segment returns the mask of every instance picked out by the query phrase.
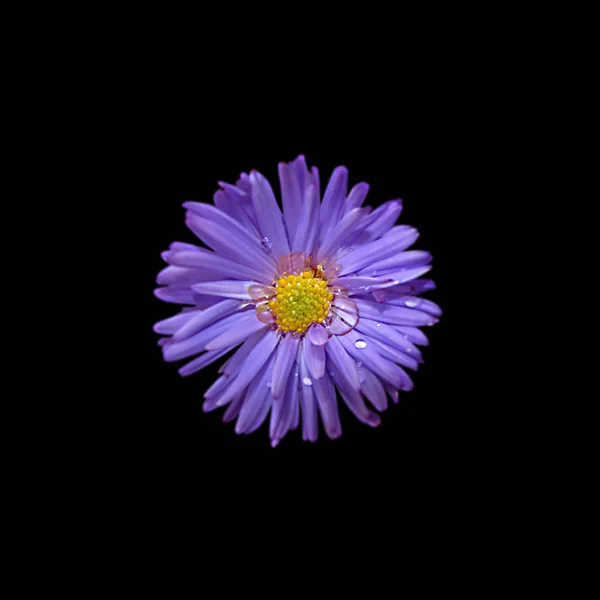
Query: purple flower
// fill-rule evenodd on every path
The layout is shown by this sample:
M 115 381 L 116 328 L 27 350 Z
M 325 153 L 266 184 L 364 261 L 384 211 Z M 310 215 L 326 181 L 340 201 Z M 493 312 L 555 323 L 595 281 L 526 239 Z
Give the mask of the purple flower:
M 162 256 L 169 265 L 158 274 L 155 295 L 162 300 L 186 306 L 177 315 L 155 324 L 154 331 L 165 336 L 159 341 L 166 361 L 192 359 L 178 370 L 182 376 L 190 375 L 230 352 L 219 377 L 205 393 L 204 411 L 226 406 L 224 421 L 236 420 L 235 432 L 247 434 L 257 429 L 270 414 L 270 437 L 274 446 L 302 421 L 303 440 L 317 440 L 319 413 L 327 435 L 333 439 L 342 435 L 336 393 L 360 421 L 375 427 L 381 422 L 377 412 L 387 409 L 387 395 L 398 403 L 398 390 L 409 391 L 414 386 L 404 368 L 416 370 L 423 357 L 417 346 L 429 343 L 419 327 L 435 324 L 442 312 L 436 304 L 418 295 L 435 287 L 434 281 L 420 278 L 431 269 L 431 256 L 427 251 L 407 250 L 419 237 L 416 229 L 406 225 L 394 226 L 402 210 L 402 201 L 393 199 L 374 210 L 362 206 L 369 186 L 360 182 L 347 192 L 348 172 L 342 165 L 334 170 L 321 201 L 318 169 L 308 170 L 303 155 L 279 168 L 283 215 L 269 182 L 257 171 L 241 175 L 235 186 L 222 182 L 212 205 L 186 201 L 186 225 L 211 250 L 176 241 Z

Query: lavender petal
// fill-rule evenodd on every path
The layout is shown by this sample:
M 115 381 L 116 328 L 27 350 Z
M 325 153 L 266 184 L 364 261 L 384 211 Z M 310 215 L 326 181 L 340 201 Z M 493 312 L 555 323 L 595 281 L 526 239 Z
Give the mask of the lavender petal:
M 276 353 L 271 390 L 272 395 L 275 400 L 280 398 L 287 386 L 289 375 L 296 358 L 300 340 L 290 335 L 288 335 L 283 338 L 278 347 Z

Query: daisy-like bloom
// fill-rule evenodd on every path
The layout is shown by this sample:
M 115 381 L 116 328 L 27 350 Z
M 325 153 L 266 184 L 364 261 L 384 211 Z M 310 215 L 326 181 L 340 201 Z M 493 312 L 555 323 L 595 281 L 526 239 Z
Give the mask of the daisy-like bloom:
M 405 369 L 416 370 L 423 357 L 417 346 L 429 343 L 419 327 L 435 324 L 442 312 L 436 304 L 418 295 L 435 287 L 432 280 L 420 278 L 430 270 L 431 255 L 427 251 L 407 250 L 419 237 L 416 229 L 406 225 L 394 226 L 402 210 L 402 201 L 393 199 L 374 210 L 362 206 L 369 186 L 360 182 L 347 193 L 348 171 L 342 165 L 333 171 L 321 201 L 318 169 L 308 169 L 303 155 L 279 168 L 283 214 L 269 182 L 259 172 L 243 173 L 235 185 L 220 182 L 212 205 L 186 201 L 186 225 L 209 249 L 177 241 L 161 256 L 169 265 L 158 274 L 155 295 L 162 300 L 186 306 L 177 315 L 155 324 L 154 331 L 165 336 L 159 341 L 166 361 L 194 358 L 178 370 L 184 377 L 231 353 L 219 371 L 221 375 L 205 393 L 204 411 L 225 407 L 224 421 L 236 420 L 236 433 L 254 432 L 270 414 L 270 436 L 273 447 L 301 421 L 303 440 L 317 440 L 319 413 L 327 436 L 333 439 L 342 435 L 336 393 L 360 421 L 377 427 L 381 418 L 368 405 L 381 412 L 387 408 L 388 396 L 397 403 L 399 390 L 408 391 L 414 386 Z

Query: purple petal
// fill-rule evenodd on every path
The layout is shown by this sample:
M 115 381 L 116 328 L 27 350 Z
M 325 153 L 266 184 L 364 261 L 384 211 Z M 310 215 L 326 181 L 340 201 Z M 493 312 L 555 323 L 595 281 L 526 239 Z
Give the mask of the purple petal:
M 231 278 L 244 280 L 247 279 L 254 279 L 263 283 L 270 282 L 272 278 L 272 268 L 267 271 L 258 269 L 253 266 L 243 265 L 238 262 L 225 258 L 207 250 L 201 249 L 201 251 L 173 251 L 164 253 L 164 260 L 179 267 L 187 267 L 189 271 L 191 268 L 200 275 L 196 278 L 197 280 L 208 279 L 220 279 Z
M 303 440 L 316 441 L 318 437 L 318 421 L 317 406 L 312 386 L 312 380 L 309 375 L 306 365 L 303 348 L 300 354 L 301 355 L 300 366 L 301 389 L 300 402 L 302 414 L 302 434 Z M 308 343 L 305 338 L 303 345 Z
M 257 375 L 252 381 L 246 394 L 235 429 L 236 433 L 250 433 L 259 427 L 263 422 L 271 406 L 272 398 L 268 385 L 270 385 L 274 363 L 274 354 L 271 354 Z
M 195 311 L 181 312 L 172 317 L 159 321 L 153 326 L 153 330 L 157 333 L 161 334 L 170 335 L 174 334 L 177 330 L 185 325 L 189 321 L 197 316 L 198 312 L 194 310 Z
M 304 343 L 302 347 L 305 363 L 309 374 L 312 379 L 319 379 L 323 377 L 325 372 L 325 349 L 323 345 L 315 345 L 311 343 Z
M 212 384 L 204 394 L 205 399 L 214 399 L 218 398 L 219 395 L 229 384 L 231 380 L 227 377 L 221 376 Z M 216 408 L 216 401 L 215 399 L 215 404 L 212 408 Z
M 308 328 L 307 336 L 310 342 L 315 345 L 320 346 L 326 344 L 329 338 L 327 331 L 323 325 L 315 323 Z
M 244 300 L 250 300 L 251 298 L 248 287 L 258 283 L 251 281 L 234 281 L 226 280 L 221 281 L 200 282 L 191 286 L 193 290 L 201 294 L 218 296 Z
M 345 202 L 345 214 L 356 208 L 359 208 L 363 203 L 369 190 L 369 184 L 362 182 L 355 185 L 351 190 Z
M 258 237 L 258 232 L 248 214 L 244 209 L 243 205 L 244 201 L 250 202 L 250 197 L 237 187 L 222 182 L 218 183 L 223 189 L 216 192 L 212 198 L 217 209 L 226 214 L 244 227 L 253 238 Z
M 262 249 L 259 238 L 254 235 L 253 231 L 239 223 L 237 220 L 226 214 L 210 204 L 193 202 L 186 202 L 182 205 L 195 215 L 203 219 L 209 220 L 222 229 L 228 232 L 229 237 L 235 240 L 242 240 L 257 253 L 261 255 Z
M 328 233 L 340 220 L 344 209 L 344 205 L 346 197 L 348 177 L 348 170 L 344 166 L 339 166 L 333 171 L 323 197 L 323 201 L 321 207 L 319 225 L 319 241 L 322 242 L 327 238 Z
M 381 276 L 385 273 L 398 270 L 402 268 L 410 268 L 427 264 L 431 261 L 432 257 L 430 252 L 415 250 L 398 253 L 383 260 L 373 263 L 361 271 L 361 275 L 377 276 Z
M 252 171 L 250 175 L 250 180 L 252 187 L 252 200 L 257 216 L 262 235 L 269 240 L 270 247 L 275 258 L 290 252 L 289 245 L 283 222 L 283 219 L 272 189 L 266 178 L 256 171 Z
M 368 409 L 363 400 L 360 392 L 348 385 L 348 383 L 343 377 L 343 372 L 333 365 L 331 366 L 332 374 L 335 378 L 336 384 L 342 398 L 348 407 L 357 418 L 362 422 L 374 427 L 380 425 L 381 421 L 380 417 L 375 413 Z
M 325 348 L 328 356 L 331 361 L 337 368 L 343 381 L 351 388 L 358 391 L 360 387 L 359 377 L 355 361 L 350 357 L 336 336 L 333 336 Z
M 243 392 L 275 349 L 279 338 L 278 334 L 271 330 L 267 330 L 267 332 L 250 353 L 242 369 L 218 400 L 217 405 L 221 407 Z
M 384 323 L 379 323 L 363 317 L 356 326 L 356 330 L 370 337 L 385 343 L 405 353 L 410 355 L 418 361 L 422 361 L 422 356 L 420 351 L 407 339 L 398 331 L 393 327 Z
M 196 282 L 215 278 L 215 273 L 216 272 L 204 269 L 192 269 L 175 266 L 168 266 L 160 271 L 157 276 L 156 281 L 157 285 L 188 285 Z
M 363 335 L 363 340 L 369 345 L 375 348 L 376 351 L 383 357 L 391 361 L 416 371 L 418 368 L 418 362 L 413 358 L 401 351 L 386 343 L 372 338 L 368 336 Z
M 205 350 L 208 343 L 228 330 L 237 326 L 239 322 L 247 319 L 247 313 L 235 313 L 227 317 L 220 320 L 204 329 L 198 333 L 182 341 L 171 343 L 163 348 L 163 356 L 166 362 L 170 362 L 191 356 Z
M 239 415 L 242 404 L 244 400 L 244 395 L 240 394 L 239 396 L 232 401 L 228 408 L 225 412 L 223 416 L 223 422 L 229 422 L 235 419 Z
M 429 300 L 409 295 L 403 295 L 399 296 L 391 295 L 388 299 L 389 304 L 397 306 L 405 306 L 411 308 L 418 308 L 418 310 L 436 317 L 442 316 L 442 310 L 437 304 Z
M 239 321 L 235 326 L 210 342 L 206 346 L 206 350 L 218 350 L 226 347 L 235 346 L 241 343 L 250 336 L 259 331 L 266 329 L 266 325 L 256 318 L 255 310 L 248 313 L 244 313 L 244 319 Z
M 425 334 L 417 328 L 408 326 L 395 326 L 394 329 L 395 329 L 413 343 L 418 345 L 427 346 L 429 343 L 429 341 Z
M 345 336 L 338 338 L 349 354 L 384 380 L 398 388 L 402 388 L 405 382 L 406 374 L 394 363 L 382 357 L 377 350 L 369 345 L 356 347 L 356 342 L 364 341 L 355 331 L 351 331 Z
M 279 163 L 278 168 L 280 181 L 282 202 L 285 223 L 289 240 L 294 240 L 298 224 L 301 216 L 303 195 L 304 190 L 297 180 L 293 167 L 284 163 Z
M 404 269 L 386 274 L 386 276 L 397 280 L 399 284 L 403 284 L 407 282 L 417 278 L 431 270 L 432 265 L 423 266 L 409 269 Z
M 357 298 L 355 299 L 358 310 L 360 316 L 366 318 L 379 322 L 383 322 L 395 325 L 402 325 L 417 326 L 430 325 L 436 323 L 437 319 L 427 314 L 414 309 L 373 302 Z
M 222 318 L 223 318 L 241 309 L 245 305 L 238 300 L 228 299 L 217 303 L 207 309 L 197 313 L 191 313 L 192 318 L 188 318 L 181 328 L 178 329 L 173 337 L 173 341 L 180 341 L 198 332 L 207 326 Z
M 308 256 L 312 250 L 312 248 L 317 238 L 319 213 L 320 210 L 317 190 L 314 184 L 310 184 L 305 193 L 305 198 L 302 207 L 301 217 L 296 232 L 292 246 L 293 252 L 302 252 Z
M 337 223 L 332 227 L 323 243 L 321 245 L 317 254 L 317 262 L 325 262 L 327 258 L 334 255 L 340 246 L 343 246 L 348 237 L 355 232 L 357 222 L 362 216 L 366 214 L 369 208 L 355 208 L 347 214 Z
M 158 288 L 154 290 L 154 295 L 161 300 L 167 302 L 178 304 L 185 304 L 192 305 L 196 304 L 192 290 L 188 287 L 176 286 L 169 286 L 162 288 Z
M 223 189 L 229 201 L 230 211 L 228 214 L 246 228 L 250 232 L 253 237 L 255 236 L 260 239 L 258 223 L 249 191 L 246 191 L 237 186 L 234 186 L 224 182 L 218 182 Z
M 178 371 L 179 374 L 184 377 L 192 374 L 202 369 L 209 364 L 210 364 L 234 348 L 231 346 L 220 350 L 210 351 L 204 353 L 182 367 Z
M 387 409 L 387 397 L 383 386 L 379 378 L 368 369 L 362 367 L 358 369 L 361 377 L 361 389 L 363 393 L 375 408 L 380 411 L 383 411 Z
M 274 262 L 272 258 L 268 257 L 260 245 L 250 244 L 245 238 L 238 235 L 238 231 L 231 229 L 226 229 L 213 221 L 188 213 L 185 224 L 208 246 L 223 257 L 266 273 L 272 273 L 274 269 Z
M 286 388 L 288 381 L 289 374 L 296 359 L 300 339 L 287 334 L 281 341 L 277 349 L 273 374 L 271 390 L 272 395 L 275 400 L 279 399 Z
M 338 262 L 341 268 L 339 276 L 358 271 L 377 261 L 401 252 L 412 244 L 417 238 L 419 234 L 417 230 L 409 226 L 399 226 L 392 229 L 391 233 L 380 239 L 357 247 L 356 249 L 343 256 Z
M 334 386 L 329 376 L 326 373 L 321 379 L 313 379 L 313 386 L 314 391 L 325 430 L 330 439 L 334 439 L 340 436 L 342 432 L 340 423 L 336 396 Z
M 388 288 L 397 285 L 397 281 L 393 279 L 388 279 L 386 275 L 379 278 L 359 276 L 348 276 L 339 278 L 335 281 L 335 285 L 340 285 L 346 289 L 349 295 L 365 294 L 375 290 Z
M 254 347 L 266 333 L 266 327 L 249 336 L 239 349 L 219 368 L 219 373 L 233 378 L 238 374 L 249 354 Z
M 283 438 L 292 425 L 295 410 L 294 405 L 298 405 L 298 396 L 297 377 L 291 376 L 286 383 L 286 388 L 281 399 L 273 401 L 271 414 L 270 429 L 269 433 L 272 440 L 273 448 Z
M 372 213 L 368 224 L 357 241 L 363 243 L 375 240 L 389 232 L 398 218 L 402 210 L 402 200 L 393 200 L 383 204 Z

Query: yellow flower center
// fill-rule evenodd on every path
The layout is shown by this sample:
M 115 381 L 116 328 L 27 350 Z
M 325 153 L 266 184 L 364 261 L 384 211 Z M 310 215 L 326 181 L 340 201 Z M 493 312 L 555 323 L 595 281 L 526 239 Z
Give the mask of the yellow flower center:
M 285 332 L 294 331 L 302 333 L 313 323 L 321 323 L 328 314 L 333 295 L 327 288 L 327 281 L 321 277 L 322 272 L 319 267 L 315 271 L 307 270 L 298 275 L 287 275 L 279 279 L 276 283 L 276 296 L 269 301 L 268 305 L 279 328 Z

